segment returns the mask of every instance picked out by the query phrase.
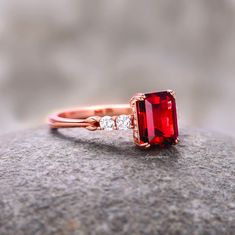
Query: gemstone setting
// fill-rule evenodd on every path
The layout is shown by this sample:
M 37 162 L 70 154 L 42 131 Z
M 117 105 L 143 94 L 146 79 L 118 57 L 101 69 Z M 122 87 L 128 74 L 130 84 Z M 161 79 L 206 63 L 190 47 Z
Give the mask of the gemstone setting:
M 101 118 L 99 124 L 100 122 L 100 129 L 103 130 L 113 130 L 115 127 L 115 123 L 111 116 L 105 116 Z
M 121 115 L 117 117 L 116 120 L 116 126 L 118 130 L 126 130 L 131 128 L 131 118 L 127 115 Z
M 132 98 L 131 103 L 133 109 L 134 115 L 134 140 L 137 145 L 147 147 L 151 145 L 162 145 L 168 143 L 172 144 L 177 142 L 178 138 L 178 129 L 176 107 L 175 96 L 174 92 L 169 90 L 170 91 L 157 92 L 145 94 L 139 94 Z

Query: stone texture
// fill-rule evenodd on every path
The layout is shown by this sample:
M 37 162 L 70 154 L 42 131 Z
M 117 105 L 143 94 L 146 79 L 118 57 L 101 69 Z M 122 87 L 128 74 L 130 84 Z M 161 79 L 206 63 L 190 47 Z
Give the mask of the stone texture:
M 231 138 L 200 130 L 186 129 L 181 130 L 181 141 L 179 145 L 163 149 L 155 148 L 148 151 L 138 150 L 132 143 L 132 135 L 131 131 L 105 132 L 91 132 L 84 130 L 74 129 L 50 132 L 46 127 L 0 136 L 0 235 L 63 234 L 197 234 L 235 234 L 235 169 L 234 142 Z

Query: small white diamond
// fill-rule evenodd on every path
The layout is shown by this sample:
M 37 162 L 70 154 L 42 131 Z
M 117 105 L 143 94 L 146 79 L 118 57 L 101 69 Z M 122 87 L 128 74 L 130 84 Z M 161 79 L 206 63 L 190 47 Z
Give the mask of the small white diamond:
M 127 115 L 121 115 L 117 117 L 116 122 L 117 129 L 121 130 L 125 130 L 130 129 L 131 125 L 131 120 L 129 116 Z
M 111 119 L 113 118 L 109 116 L 105 116 L 101 118 L 100 121 L 100 125 L 101 129 L 106 130 L 113 130 L 115 123 L 113 119 Z

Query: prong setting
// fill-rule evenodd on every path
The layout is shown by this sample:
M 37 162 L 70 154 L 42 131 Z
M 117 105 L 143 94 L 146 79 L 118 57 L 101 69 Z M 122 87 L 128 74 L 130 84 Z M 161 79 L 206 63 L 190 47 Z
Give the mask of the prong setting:
M 139 93 L 137 94 L 131 98 L 130 103 L 130 104 L 133 109 L 133 105 L 134 107 L 136 103 L 138 101 L 143 101 L 145 99 L 145 95 L 143 93 Z
M 175 91 L 169 89 L 169 90 L 166 91 L 171 94 L 174 98 L 176 98 L 176 94 Z
M 146 149 L 150 147 L 151 146 L 150 143 L 147 142 L 143 143 L 140 141 L 139 131 L 138 122 L 138 117 L 136 107 L 136 102 L 140 101 L 144 101 L 146 97 L 145 98 L 145 94 L 141 93 L 139 93 L 137 94 L 131 98 L 130 103 L 133 113 L 133 138 L 135 145 L 142 149 Z
M 144 94 L 140 93 L 133 97 L 130 102 L 133 112 L 134 117 L 133 120 L 133 135 L 134 141 L 136 145 L 142 148 L 147 148 L 151 145 L 156 145 L 160 146 L 168 143 L 171 144 L 177 144 L 179 140 L 178 139 L 178 129 L 176 109 L 175 92 L 172 90 L 168 90 L 166 91 L 156 92 Z
M 175 145 L 179 143 L 180 142 L 179 138 L 176 138 L 173 143 L 173 145 Z
M 139 148 L 143 149 L 147 149 L 151 147 L 151 145 L 147 142 L 142 144 L 136 143 L 136 144 Z

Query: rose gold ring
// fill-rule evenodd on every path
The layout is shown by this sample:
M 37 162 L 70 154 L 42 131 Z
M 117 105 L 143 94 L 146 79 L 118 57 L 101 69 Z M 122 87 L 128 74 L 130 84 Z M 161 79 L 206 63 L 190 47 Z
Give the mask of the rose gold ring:
M 144 93 L 139 93 L 131 98 L 130 104 L 93 106 L 81 108 L 77 108 L 64 111 L 49 116 L 49 125 L 51 129 L 64 128 L 85 128 L 91 131 L 100 130 L 122 130 L 133 129 L 133 138 L 136 145 L 143 148 L 147 148 L 153 145 L 159 145 L 164 146 L 167 144 L 176 144 L 178 141 L 178 129 L 175 91 L 168 90 L 167 91 L 155 92 L 143 94 Z

